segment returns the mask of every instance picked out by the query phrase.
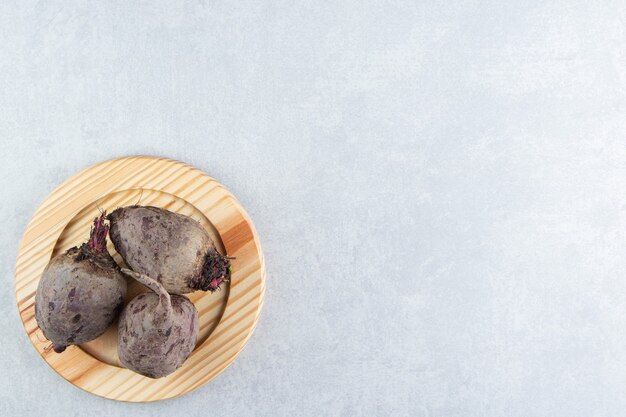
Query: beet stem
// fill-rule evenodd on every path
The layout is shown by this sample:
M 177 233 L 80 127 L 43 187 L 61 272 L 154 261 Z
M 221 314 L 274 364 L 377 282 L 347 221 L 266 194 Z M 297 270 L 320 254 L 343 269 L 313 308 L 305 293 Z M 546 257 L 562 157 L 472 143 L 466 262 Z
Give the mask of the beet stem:
M 141 274 L 126 268 L 122 268 L 121 272 L 133 278 L 150 289 L 154 292 L 159 296 L 159 302 L 161 306 L 165 309 L 167 317 L 173 315 L 173 308 L 171 302 L 171 296 L 159 282 L 145 274 Z

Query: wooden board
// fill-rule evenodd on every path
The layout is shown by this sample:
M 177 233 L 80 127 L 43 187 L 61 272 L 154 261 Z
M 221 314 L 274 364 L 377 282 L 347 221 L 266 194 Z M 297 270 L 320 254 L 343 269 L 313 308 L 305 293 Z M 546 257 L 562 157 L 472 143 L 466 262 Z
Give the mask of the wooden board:
M 135 156 L 106 161 L 91 167 L 70 178 L 51 193 L 35 213 L 24 234 L 18 253 L 15 276 L 15 285 L 18 309 L 26 331 L 35 348 L 52 368 L 72 384 L 91 393 L 110 399 L 135 402 L 157 401 L 182 395 L 208 382 L 226 368 L 240 352 L 253 332 L 262 306 L 265 284 L 264 260 L 256 230 L 241 205 L 227 189 L 205 173 L 181 162 L 148 156 Z M 116 323 L 100 338 L 80 346 L 72 346 L 60 354 L 55 353 L 37 325 L 34 315 L 35 292 L 42 273 L 51 257 L 85 241 L 89 233 L 90 225 L 101 209 L 109 210 L 138 203 L 142 205 L 152 205 L 188 215 L 199 221 L 211 235 L 221 252 L 235 257 L 230 285 L 217 293 L 196 292 L 188 295 L 199 311 L 200 329 L 196 348 L 182 367 L 167 377 L 155 380 L 142 376 L 122 367 L 117 356 L 117 332 Z M 129 299 L 145 288 L 129 279 Z M 109 241 L 109 250 L 119 263 L 123 263 Z

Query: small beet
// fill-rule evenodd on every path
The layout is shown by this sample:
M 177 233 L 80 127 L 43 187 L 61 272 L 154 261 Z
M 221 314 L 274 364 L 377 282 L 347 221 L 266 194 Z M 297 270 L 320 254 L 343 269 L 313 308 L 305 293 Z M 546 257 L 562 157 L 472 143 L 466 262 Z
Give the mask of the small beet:
M 180 367 L 192 352 L 197 341 L 198 325 L 198 313 L 194 305 L 187 297 L 180 295 L 170 295 L 160 283 L 144 274 L 139 273 L 123 268 L 122 272 L 134 278 L 149 288 L 154 292 L 140 294 L 130 301 L 121 313 L 118 328 L 118 353 L 121 363 L 128 368 L 138 373 L 151 378 L 160 378 L 168 375 Z
M 106 239 L 108 228 L 104 223 L 105 212 L 100 217 L 95 219 L 88 241 L 79 247 L 74 247 L 52 259 L 47 266 L 38 285 L 35 301 L 35 311 L 36 321 L 46 337 L 52 342 L 54 350 L 59 353 L 70 345 L 83 343 L 94 339 L 102 334 L 113 323 L 122 307 L 127 288 L 126 281 L 119 268 L 107 250 Z
M 230 279 L 230 262 L 228 257 L 222 255 L 217 251 L 214 243 L 204 228 L 190 217 L 159 208 L 148 206 L 131 206 L 116 209 L 108 217 L 111 223 L 110 237 L 117 251 L 131 269 L 155 279 L 161 283 L 169 293 L 184 294 L 197 290 L 214 291 Z

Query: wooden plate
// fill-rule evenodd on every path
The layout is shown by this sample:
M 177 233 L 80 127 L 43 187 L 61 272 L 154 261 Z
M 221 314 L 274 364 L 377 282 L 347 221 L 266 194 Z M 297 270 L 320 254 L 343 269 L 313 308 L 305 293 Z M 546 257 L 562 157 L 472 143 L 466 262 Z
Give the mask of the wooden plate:
M 52 192 L 36 212 L 23 236 L 17 257 L 15 285 L 18 309 L 26 331 L 35 348 L 52 368 L 71 383 L 88 392 L 114 400 L 138 402 L 156 401 L 182 395 L 208 382 L 226 368 L 240 352 L 253 332 L 262 306 L 265 281 L 264 261 L 257 233 L 250 219 L 234 196 L 215 180 L 199 170 L 178 161 L 146 156 L 134 156 L 106 161 L 86 169 L 65 182 Z M 167 377 L 155 380 L 142 376 L 120 366 L 117 354 L 117 330 L 116 323 L 100 338 L 80 346 L 72 346 L 60 354 L 55 353 L 39 328 L 34 317 L 34 298 L 40 277 L 51 257 L 85 241 L 89 233 L 90 225 L 101 209 L 112 211 L 117 207 L 135 204 L 158 206 L 193 217 L 206 228 L 222 252 L 235 257 L 230 286 L 214 294 L 197 292 L 188 295 L 199 311 L 200 329 L 196 348 L 182 367 Z M 129 299 L 146 288 L 129 280 Z M 121 265 L 122 261 L 109 241 L 109 250 Z

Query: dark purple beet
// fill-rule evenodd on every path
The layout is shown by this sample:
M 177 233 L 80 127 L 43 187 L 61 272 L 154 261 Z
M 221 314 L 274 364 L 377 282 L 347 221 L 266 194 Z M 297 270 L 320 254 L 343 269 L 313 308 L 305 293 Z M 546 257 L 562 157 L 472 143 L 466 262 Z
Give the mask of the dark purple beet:
M 121 308 L 126 292 L 126 280 L 106 248 L 106 238 L 109 227 L 104 224 L 105 212 L 100 217 L 95 219 L 88 241 L 79 247 L 74 247 L 52 259 L 47 266 L 38 285 L 35 302 L 36 321 L 46 337 L 52 342 L 55 352 L 60 353 L 69 345 L 83 343 L 94 339 L 103 334 L 116 318 Z
M 160 378 L 170 374 L 180 367 L 192 352 L 196 344 L 198 329 L 198 313 L 194 305 L 187 297 L 179 295 L 170 295 L 161 284 L 146 275 L 126 269 L 121 269 L 124 273 L 134 278 L 154 291 L 137 295 L 123 310 L 118 325 L 118 353 L 121 363 L 128 368 L 136 372 L 151 378 Z
M 206 231 L 198 222 L 187 216 L 156 207 L 146 206 L 131 206 L 117 209 L 108 216 L 111 226 L 109 235 L 117 251 L 132 270 L 146 275 L 159 281 L 169 293 L 180 294 L 201 290 L 213 292 L 230 279 L 231 269 L 229 258 L 220 254 Z

